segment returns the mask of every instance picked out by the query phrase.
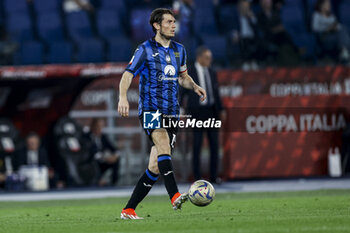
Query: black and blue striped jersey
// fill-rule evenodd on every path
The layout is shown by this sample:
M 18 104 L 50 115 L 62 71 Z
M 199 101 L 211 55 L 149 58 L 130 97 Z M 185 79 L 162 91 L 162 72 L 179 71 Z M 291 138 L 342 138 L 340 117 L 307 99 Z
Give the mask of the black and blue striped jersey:
M 170 45 L 167 49 L 157 42 L 152 38 L 139 45 L 134 54 L 126 69 L 134 75 L 134 77 L 138 74 L 140 75 L 139 86 L 139 106 L 138 111 L 140 116 L 145 111 L 158 111 L 167 115 L 179 115 L 179 110 L 178 93 L 179 85 L 178 80 L 179 74 L 187 70 L 186 61 L 186 52 L 184 46 L 174 41 L 170 41 Z

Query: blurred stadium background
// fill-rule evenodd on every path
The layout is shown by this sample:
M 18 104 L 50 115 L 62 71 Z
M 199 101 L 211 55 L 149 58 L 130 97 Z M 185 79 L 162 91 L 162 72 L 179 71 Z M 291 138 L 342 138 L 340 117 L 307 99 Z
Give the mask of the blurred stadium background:
M 24 137 L 30 132 L 35 131 L 41 136 L 43 146 L 48 152 L 52 170 L 60 171 L 60 165 L 69 158 L 74 158 L 72 164 L 79 165 L 84 161 L 87 150 L 81 136 L 94 118 L 107 119 L 104 131 L 118 147 L 121 155 L 118 186 L 134 184 L 147 165 L 149 147 L 147 139 L 143 134 L 137 118 L 138 84 L 135 79 L 128 94 L 132 112 L 127 120 L 119 117 L 116 111 L 119 79 L 137 44 L 153 36 L 148 20 L 151 10 L 157 7 L 177 8 L 179 1 L 163 0 L 141 1 L 127 0 L 90 0 L 92 9 L 69 12 L 65 10 L 63 0 L 0 0 L 0 21 L 2 37 L 1 45 L 9 50 L 1 50 L 0 85 L 0 139 L 1 171 L 7 178 L 1 190 L 16 191 L 24 189 L 13 174 L 14 170 L 10 162 L 17 150 L 24 146 Z M 189 24 L 178 18 L 180 30 L 176 38 L 186 46 L 189 62 L 194 62 L 195 48 L 204 44 L 214 52 L 214 66 L 217 70 L 221 96 L 228 115 L 221 133 L 220 164 L 220 176 L 224 181 L 279 178 L 327 178 L 331 169 L 340 171 L 331 175 L 346 177 L 350 170 L 349 154 L 350 90 L 350 70 L 347 63 L 325 55 L 317 40 L 317 35 L 311 31 L 310 23 L 315 0 L 282 0 L 279 10 L 282 23 L 299 52 L 297 59 L 288 59 L 288 49 L 275 60 L 268 61 L 264 57 L 256 60 L 258 67 L 247 71 L 243 65 L 241 46 L 232 39 L 232 35 L 239 32 L 237 0 L 194 0 Z M 179 134 L 173 161 L 180 182 L 192 182 L 190 131 Z M 345 28 L 350 29 L 350 0 L 332 1 L 334 13 Z M 91 186 L 92 169 L 86 168 L 79 171 L 84 182 L 66 182 L 66 188 L 73 187 Z M 205 142 L 202 157 L 203 176 L 208 177 L 209 151 Z M 62 128 L 65 122 L 73 123 L 75 131 L 66 133 Z M 261 10 L 258 1 L 252 1 L 252 10 L 258 15 Z M 68 143 L 72 138 L 79 144 L 76 148 Z M 281 65 L 278 60 L 286 57 Z

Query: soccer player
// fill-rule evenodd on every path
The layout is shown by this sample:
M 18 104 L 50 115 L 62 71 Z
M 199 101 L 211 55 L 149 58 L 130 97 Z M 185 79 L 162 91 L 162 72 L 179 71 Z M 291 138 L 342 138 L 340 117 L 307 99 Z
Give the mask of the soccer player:
M 205 101 L 206 93 L 204 89 L 197 85 L 187 73 L 186 58 L 185 48 L 180 44 L 171 40 L 175 35 L 175 19 L 172 11 L 164 8 L 157 8 L 151 13 L 150 20 L 150 24 L 156 36 L 138 46 L 130 62 L 122 76 L 119 87 L 119 96 L 118 111 L 123 117 L 127 117 L 129 112 L 129 104 L 127 98 L 127 91 L 131 83 L 133 77 L 140 73 L 139 88 L 139 116 L 142 126 L 143 122 L 144 112 L 152 111 L 157 112 L 153 116 L 158 118 L 158 113 L 178 117 L 179 113 L 178 92 L 178 84 L 197 93 L 201 97 L 201 101 Z M 182 204 L 187 200 L 187 194 L 180 194 L 176 183 L 171 160 L 171 151 L 174 146 L 177 128 L 159 128 L 157 129 L 145 129 L 145 131 L 154 145 L 151 149 L 148 167 L 137 183 L 127 204 L 121 213 L 121 219 L 143 219 L 136 215 L 135 210 L 136 206 L 140 203 L 149 192 L 160 174 L 164 180 L 165 186 L 168 193 L 174 210 L 180 209 Z

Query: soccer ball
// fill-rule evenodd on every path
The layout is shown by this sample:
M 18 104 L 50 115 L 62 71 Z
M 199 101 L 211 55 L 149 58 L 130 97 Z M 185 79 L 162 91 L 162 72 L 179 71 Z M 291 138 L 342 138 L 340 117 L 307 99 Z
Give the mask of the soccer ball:
M 210 204 L 213 200 L 215 196 L 215 190 L 211 183 L 207 181 L 203 180 L 199 180 L 194 182 L 191 186 L 189 190 L 188 198 L 194 205 L 199 206 L 206 206 Z

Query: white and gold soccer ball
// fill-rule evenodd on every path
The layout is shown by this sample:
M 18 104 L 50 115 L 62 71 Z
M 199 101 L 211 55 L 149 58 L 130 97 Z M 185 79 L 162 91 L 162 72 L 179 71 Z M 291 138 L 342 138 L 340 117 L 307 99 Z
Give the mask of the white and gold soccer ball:
M 207 181 L 203 180 L 199 180 L 194 182 L 191 186 L 189 190 L 188 197 L 189 199 L 194 205 L 199 206 L 206 206 L 210 204 L 213 200 L 215 196 L 215 190 L 212 184 Z

